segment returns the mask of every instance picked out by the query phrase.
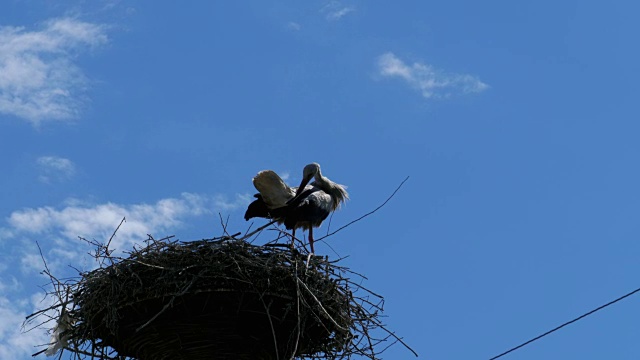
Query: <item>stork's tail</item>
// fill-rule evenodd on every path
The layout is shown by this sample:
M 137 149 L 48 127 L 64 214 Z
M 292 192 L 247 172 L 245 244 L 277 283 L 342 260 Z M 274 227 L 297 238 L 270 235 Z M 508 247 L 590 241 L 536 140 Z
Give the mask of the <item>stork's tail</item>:
M 288 201 L 295 196 L 295 191 L 286 184 L 274 171 L 269 170 L 265 170 L 259 172 L 253 179 L 253 183 L 255 187 L 259 192 L 261 194 L 262 198 L 269 209 L 273 209 L 285 206 Z

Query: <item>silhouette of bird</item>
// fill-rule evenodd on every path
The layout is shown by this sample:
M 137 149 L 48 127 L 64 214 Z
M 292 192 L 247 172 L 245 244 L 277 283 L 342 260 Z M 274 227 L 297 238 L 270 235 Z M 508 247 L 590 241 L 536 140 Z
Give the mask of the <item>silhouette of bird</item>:
M 292 230 L 292 248 L 295 238 L 295 230 L 299 228 L 309 231 L 309 241 L 312 254 L 314 251 L 313 227 L 319 227 L 329 214 L 337 209 L 349 198 L 345 186 L 336 183 L 322 175 L 320 165 L 312 162 L 304 167 L 302 180 L 298 187 L 290 187 L 274 172 L 270 170 L 261 171 L 252 180 L 259 193 L 255 195 L 256 199 L 249 206 L 245 214 L 245 220 L 256 217 L 270 218 L 284 224 L 287 229 Z M 315 180 L 309 184 L 312 179 Z

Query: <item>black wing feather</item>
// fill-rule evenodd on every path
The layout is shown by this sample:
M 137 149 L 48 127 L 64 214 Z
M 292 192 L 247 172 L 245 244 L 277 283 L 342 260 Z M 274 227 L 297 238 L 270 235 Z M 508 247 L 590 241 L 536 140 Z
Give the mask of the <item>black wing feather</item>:
M 267 206 L 260 194 L 253 195 L 257 199 L 249 204 L 244 216 L 245 220 L 249 221 L 248 220 L 255 217 L 268 218 L 278 219 L 284 216 L 286 212 L 286 208 L 282 208 L 274 209 L 270 210 Z
M 252 218 L 256 217 L 269 218 L 269 210 L 261 195 L 257 194 L 253 196 L 257 199 L 250 203 L 245 213 L 244 217 L 247 221 Z
M 315 202 L 317 198 L 313 197 L 309 198 L 312 193 L 320 190 L 316 189 L 309 189 L 311 190 L 306 190 L 301 193 L 298 199 L 290 204 L 285 215 L 284 224 L 287 229 L 293 229 L 298 222 L 310 222 L 312 226 L 321 222 L 327 218 L 330 212 Z

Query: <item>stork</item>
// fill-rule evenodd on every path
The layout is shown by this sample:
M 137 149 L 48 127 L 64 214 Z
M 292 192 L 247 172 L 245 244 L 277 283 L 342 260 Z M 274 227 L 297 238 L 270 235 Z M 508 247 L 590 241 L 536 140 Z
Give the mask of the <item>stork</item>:
M 253 217 L 260 217 L 271 218 L 285 225 L 287 229 L 292 230 L 292 248 L 295 238 L 295 230 L 301 228 L 309 231 L 309 241 L 312 254 L 314 251 L 313 227 L 319 227 L 329 214 L 339 208 L 341 204 L 348 200 L 348 194 L 345 186 L 335 183 L 322 175 L 320 165 L 315 162 L 304 166 L 301 184 L 296 188 L 291 188 L 274 172 L 270 170 L 262 171 L 252 180 L 259 194 L 254 195 L 257 199 L 250 204 L 244 218 L 248 220 Z M 312 179 L 316 180 L 309 184 Z

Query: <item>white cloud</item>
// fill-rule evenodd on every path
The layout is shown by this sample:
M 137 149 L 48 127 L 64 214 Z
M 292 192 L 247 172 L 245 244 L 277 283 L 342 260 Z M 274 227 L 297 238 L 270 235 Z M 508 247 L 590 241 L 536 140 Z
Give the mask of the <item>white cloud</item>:
M 28 308 L 33 305 L 32 301 L 22 299 L 12 300 L 5 297 L 0 297 L 0 329 L 0 359 L 26 359 L 31 358 L 31 354 L 36 352 L 34 346 L 48 342 L 47 333 L 38 329 L 24 333 L 22 331 L 22 324 L 28 312 L 36 307 Z
M 70 263 L 79 263 L 89 249 L 77 237 L 106 242 L 123 218 L 127 219 L 118 231 L 109 248 L 121 251 L 130 249 L 133 244 L 140 243 L 147 238 L 147 234 L 162 236 L 184 225 L 185 220 L 203 215 L 231 211 L 247 205 L 251 200 L 251 194 L 238 194 L 231 198 L 222 195 L 208 196 L 184 192 L 180 197 L 163 199 L 151 204 L 146 203 L 127 205 L 113 203 L 87 204 L 77 200 L 68 201 L 65 206 L 59 208 L 48 206 L 18 210 L 9 215 L 6 227 L 0 227 L 0 243 L 21 240 L 23 244 L 20 262 L 22 270 L 27 273 L 36 270 L 41 270 L 43 265 L 34 240 L 45 239 L 49 241 L 45 255 L 50 267 L 64 266 Z
M 80 236 L 91 238 L 104 238 L 111 234 L 122 218 L 126 216 L 127 222 L 118 233 L 118 237 L 125 241 L 132 241 L 146 237 L 146 234 L 153 233 L 181 225 L 184 217 L 201 215 L 209 211 L 207 198 L 197 194 L 183 193 L 180 198 L 170 198 L 162 199 L 153 204 L 147 204 L 121 205 L 113 203 L 107 203 L 95 205 L 87 205 L 77 204 L 58 209 L 51 207 L 30 208 L 13 212 L 7 219 L 12 233 L 27 234 L 41 234 L 55 232 L 66 238 L 74 239 Z
M 42 259 L 40 255 L 36 253 L 27 253 L 22 256 L 21 261 L 21 268 L 24 273 L 36 273 L 43 270 L 44 266 Z
M 338 10 L 331 12 L 327 14 L 327 19 L 330 20 L 338 20 L 340 19 L 349 13 L 356 10 L 355 9 L 354 7 L 345 7 Z
M 119 5 L 123 1 L 121 0 L 104 0 L 104 5 L 103 9 L 110 9 L 114 8 Z
M 237 209 L 246 206 L 253 200 L 253 196 L 249 194 L 236 194 L 234 200 L 229 200 L 227 196 L 219 195 L 213 197 L 213 207 L 219 211 L 229 211 Z
M 3 239 L 8 239 L 13 237 L 13 234 L 9 229 L 5 228 L 0 228 L 0 241 L 1 243 Z M 2 263 L 0 263 L 0 272 L 2 269 Z
M 81 70 L 73 61 L 76 52 L 103 45 L 108 41 L 104 26 L 84 22 L 71 18 L 61 18 L 47 21 L 41 30 L 29 31 L 22 27 L 0 26 L 0 112 L 20 117 L 36 125 L 44 121 L 69 119 L 77 116 L 83 104 L 82 95 L 88 82 Z
M 335 21 L 339 20 L 348 14 L 355 11 L 355 7 L 351 6 L 344 6 L 341 2 L 337 1 L 331 1 L 326 5 L 322 8 L 321 12 L 325 13 L 326 19 L 330 21 Z
M 445 73 L 427 64 L 416 62 L 409 65 L 392 53 L 388 52 L 380 56 L 377 61 L 378 72 L 382 77 L 399 78 L 405 81 L 411 86 L 419 90 L 425 98 L 446 98 L 455 93 L 475 93 L 485 91 L 489 86 L 481 81 L 475 76 L 464 74 L 455 74 Z
M 289 22 L 287 25 L 287 29 L 295 31 L 297 31 L 301 29 L 301 25 L 299 23 L 295 22 Z
M 17 278 L 13 276 L 9 276 L 4 280 L 0 279 L 0 293 L 3 293 L 14 292 L 22 288 L 22 284 L 19 282 Z M 0 267 L 0 272 L 4 271 L 4 269 Z
M 40 182 L 49 183 L 55 180 L 61 181 L 70 179 L 76 172 L 75 164 L 68 159 L 55 156 L 41 156 L 36 161 L 42 172 L 39 178 Z
M 212 212 L 217 205 L 221 211 L 228 210 L 222 203 L 205 196 L 184 192 L 180 197 L 162 199 L 152 204 L 145 203 L 129 205 L 111 203 L 95 204 L 86 204 L 76 201 L 62 208 L 57 208 L 48 206 L 15 211 L 8 217 L 3 236 L 0 241 L 10 241 L 21 240 L 23 244 L 20 262 L 23 272 L 27 273 L 40 270 L 44 267 L 34 240 L 40 239 L 42 245 L 42 238 L 47 240 L 45 256 L 50 267 L 57 268 L 66 264 L 81 262 L 89 248 L 78 237 L 106 242 L 124 217 L 125 221 L 111 242 L 110 248 L 119 252 L 129 249 L 134 243 L 140 243 L 147 238 L 147 234 L 165 236 L 167 232 L 183 225 L 183 220 Z

